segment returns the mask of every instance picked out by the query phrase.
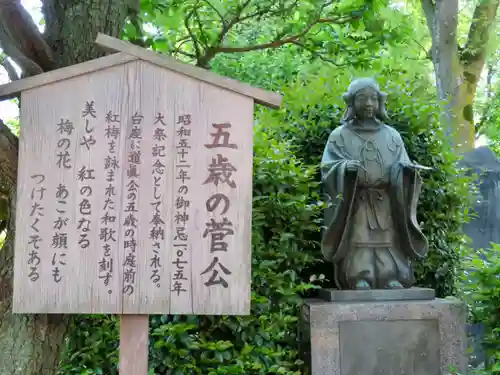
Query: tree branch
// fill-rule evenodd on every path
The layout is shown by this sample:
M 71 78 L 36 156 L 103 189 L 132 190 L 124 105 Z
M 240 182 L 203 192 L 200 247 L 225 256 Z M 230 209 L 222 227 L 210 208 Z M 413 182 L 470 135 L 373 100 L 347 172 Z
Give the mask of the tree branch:
M 194 18 L 197 24 L 200 31 L 200 41 L 203 46 L 206 49 L 210 48 L 209 43 L 209 41 L 203 29 L 203 24 L 201 20 L 200 16 L 198 12 L 198 6 L 199 2 L 196 2 L 198 3 L 194 6 L 193 11 Z
M 174 54 L 178 53 L 191 58 L 194 59 L 198 58 L 197 57 L 196 55 L 185 51 L 182 51 L 182 46 L 192 40 L 190 36 L 186 36 L 186 37 L 180 39 L 176 41 L 177 45 L 172 49 L 171 53 Z
M 129 0 L 128 3 L 128 9 L 127 9 L 129 21 L 134 27 L 137 33 L 138 37 L 133 40 L 130 40 L 130 42 L 136 45 L 143 47 L 147 47 L 144 38 L 144 34 L 143 30 L 142 21 L 140 17 L 140 0 Z
M 317 19 L 311 22 L 300 32 L 286 38 L 274 40 L 274 41 L 266 43 L 251 46 L 239 47 L 226 47 L 222 46 L 214 48 L 214 53 L 226 53 L 245 52 L 265 49 L 270 48 L 276 48 L 282 46 L 286 44 L 290 44 L 295 42 L 299 39 L 307 34 L 315 25 L 323 23 L 343 23 L 355 19 L 352 17 L 344 17 L 346 18 L 330 19 L 325 19 L 323 18 Z
M 434 26 L 435 10 L 436 12 L 435 5 L 433 1 L 434 0 L 421 0 L 422 8 L 426 17 L 427 25 L 430 32 L 432 38 L 433 38 Z
M 241 15 L 244 10 L 249 4 L 251 0 L 248 0 L 245 2 L 240 6 L 239 6 L 237 11 L 233 19 L 226 23 L 223 16 L 221 15 L 220 15 L 222 22 L 223 27 L 222 28 L 220 33 L 217 39 L 218 41 L 218 45 L 220 45 L 223 41 L 228 32 L 230 31 L 233 26 L 242 21 Z
M 12 58 L 20 67 L 23 72 L 23 77 L 34 75 L 47 71 L 55 69 L 56 65 L 52 55 L 52 50 L 45 42 L 31 16 L 21 4 L 19 0 L 4 0 L 0 2 L 0 44 L 5 54 Z
M 195 7 L 197 6 L 198 2 L 195 5 L 195 6 L 191 12 L 187 14 L 184 20 L 184 24 L 189 36 L 193 42 L 193 47 L 195 51 L 196 58 L 199 59 L 201 55 L 201 52 L 196 39 L 189 25 L 189 20 L 193 15 L 195 11 Z
M 20 78 L 16 70 L 9 60 L 8 60 L 6 55 L 2 53 L 0 55 L 0 64 L 3 66 L 7 73 L 11 82 L 12 82 L 19 79 Z
M 223 24 L 225 23 L 225 21 L 224 17 L 218 10 L 209 0 L 205 0 L 204 2 L 217 14 Z
M 196 58 L 197 57 L 193 54 L 183 51 L 179 49 L 174 49 L 172 52 L 172 54 L 179 54 L 190 58 L 195 60 Z
M 323 61 L 330 63 L 336 66 L 337 67 L 344 67 L 348 65 L 348 63 L 342 64 L 340 64 L 334 60 L 328 58 L 322 54 L 317 52 L 312 48 L 302 43 L 297 41 L 296 41 L 291 42 L 291 43 L 303 49 L 311 54 L 311 56 L 318 58 Z
M 284 37 L 286 33 L 285 29 L 281 34 L 276 35 L 274 41 L 258 45 L 242 47 L 227 47 L 221 45 L 229 31 L 237 24 L 240 24 L 249 19 L 253 19 L 267 16 L 269 17 L 286 14 L 297 6 L 300 0 L 296 0 L 284 8 L 274 9 L 270 6 L 263 9 L 259 9 L 246 15 L 242 15 L 243 11 L 249 6 L 252 0 L 247 0 L 238 6 L 232 17 L 228 20 L 229 11 L 227 14 L 221 14 L 208 0 L 204 0 L 207 5 L 216 12 L 217 16 L 221 19 L 222 27 L 215 43 L 209 46 L 207 40 L 203 40 L 205 49 L 203 55 L 198 55 L 196 65 L 200 67 L 207 68 L 211 59 L 218 53 L 226 53 L 251 51 L 277 47 L 294 42 L 307 34 L 316 24 L 325 23 L 342 23 L 359 17 L 360 16 L 353 17 L 353 16 L 334 18 L 321 18 L 321 14 L 323 10 L 334 2 L 334 0 L 325 3 L 315 11 L 314 19 L 301 32 L 286 38 Z M 198 21 L 198 26 L 203 35 L 202 25 Z M 198 17 L 196 5 L 193 10 Z
M 238 23 L 240 23 L 249 19 L 253 18 L 257 18 L 266 15 L 271 17 L 276 16 L 280 14 L 285 14 L 289 11 L 291 10 L 298 5 L 299 1 L 300 0 L 295 0 L 294 2 L 290 4 L 287 8 L 274 10 L 266 9 L 264 9 L 251 13 L 239 18 Z M 251 2 L 247 1 L 242 7 L 242 12 L 246 6 Z M 322 9 L 325 7 L 323 6 L 320 8 Z
M 474 11 L 468 35 L 467 41 L 461 55 L 461 61 L 466 65 L 472 64 L 475 62 L 481 62 L 481 66 L 484 66 L 486 51 L 489 39 L 490 39 L 490 29 L 495 20 L 500 1 L 500 0 L 490 0 L 486 1 L 479 1 Z

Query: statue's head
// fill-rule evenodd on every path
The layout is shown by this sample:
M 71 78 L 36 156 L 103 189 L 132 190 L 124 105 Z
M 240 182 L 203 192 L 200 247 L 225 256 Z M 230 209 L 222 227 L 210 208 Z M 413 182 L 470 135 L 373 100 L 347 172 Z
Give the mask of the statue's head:
M 361 78 L 352 81 L 343 97 L 347 105 L 347 108 L 342 119 L 344 122 L 348 122 L 356 118 L 362 120 L 375 118 L 383 121 L 388 119 L 385 104 L 387 94 L 382 92 L 374 79 L 370 78 Z

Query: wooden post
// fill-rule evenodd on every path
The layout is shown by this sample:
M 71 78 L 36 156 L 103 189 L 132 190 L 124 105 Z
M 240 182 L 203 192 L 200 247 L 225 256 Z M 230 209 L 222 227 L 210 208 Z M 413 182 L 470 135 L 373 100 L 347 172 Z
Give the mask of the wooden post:
M 120 315 L 120 341 L 119 364 L 119 373 L 122 375 L 148 375 L 148 342 L 149 324 L 148 315 Z

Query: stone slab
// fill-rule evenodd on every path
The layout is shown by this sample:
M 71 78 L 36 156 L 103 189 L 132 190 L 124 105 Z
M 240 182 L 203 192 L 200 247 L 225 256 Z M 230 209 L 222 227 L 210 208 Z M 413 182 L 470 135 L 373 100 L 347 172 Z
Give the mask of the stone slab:
M 434 348 L 439 348 L 439 334 L 438 321 L 434 319 L 419 320 L 369 321 L 353 321 L 339 322 L 339 336 L 343 338 L 340 353 L 341 375 L 365 374 L 393 374 L 440 375 L 440 351 Z M 378 340 L 366 340 L 370 337 Z M 401 352 L 401 346 L 407 349 Z
M 321 300 L 309 300 L 303 305 L 300 325 L 301 353 L 309 369 L 308 375 L 443 375 L 450 374 L 451 367 L 455 367 L 459 372 L 465 373 L 467 367 L 466 304 L 457 300 L 435 299 L 433 300 L 350 302 L 329 302 Z
M 349 301 L 394 301 L 399 300 L 403 301 L 412 300 L 433 300 L 435 297 L 435 290 L 428 288 L 421 288 L 413 287 L 415 288 L 387 290 L 389 289 L 357 290 L 349 290 L 327 289 L 323 289 L 319 290 L 319 298 L 328 301 L 334 301 L 338 302 Z
M 491 242 L 496 243 L 500 243 L 500 190 L 498 186 L 500 182 L 500 159 L 497 158 L 494 151 L 487 146 L 482 146 L 465 153 L 459 163 L 459 167 L 464 167 L 477 174 L 475 184 L 478 189 L 477 196 L 472 197 L 474 203 L 473 212 L 476 216 L 472 217 L 470 221 L 464 224 L 463 229 L 466 235 L 470 237 L 472 241 L 472 247 L 477 250 L 482 249 L 491 249 Z

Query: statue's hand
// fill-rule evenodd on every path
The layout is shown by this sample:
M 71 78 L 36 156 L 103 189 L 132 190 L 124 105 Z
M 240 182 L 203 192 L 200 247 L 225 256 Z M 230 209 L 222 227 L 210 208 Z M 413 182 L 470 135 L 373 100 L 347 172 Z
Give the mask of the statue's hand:
M 407 163 L 400 162 L 401 166 L 404 168 L 406 168 L 416 170 L 431 170 L 434 168 L 424 166 L 416 163 L 410 162 L 405 162 Z
M 346 167 L 348 171 L 358 171 L 361 169 L 365 169 L 358 160 L 351 160 L 347 162 Z

